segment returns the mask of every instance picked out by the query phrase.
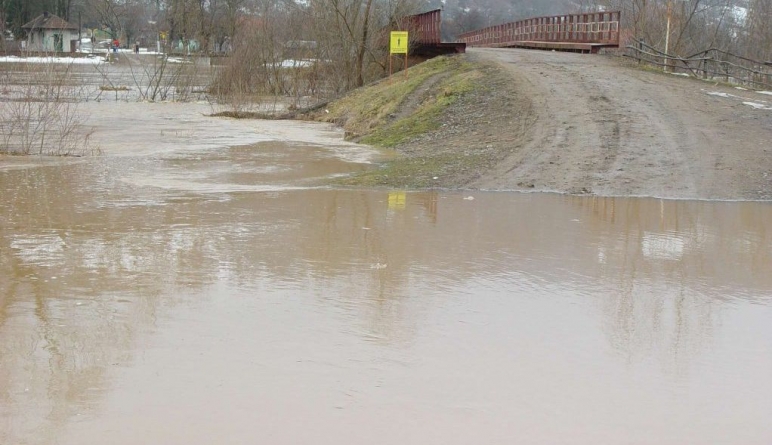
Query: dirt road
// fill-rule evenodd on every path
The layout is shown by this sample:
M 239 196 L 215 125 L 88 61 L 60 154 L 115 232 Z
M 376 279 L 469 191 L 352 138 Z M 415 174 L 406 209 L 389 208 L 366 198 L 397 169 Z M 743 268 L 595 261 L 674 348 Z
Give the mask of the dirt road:
M 503 161 L 468 185 L 482 189 L 527 189 L 604 195 L 651 196 L 673 198 L 740 199 L 772 199 L 772 95 L 677 76 L 645 71 L 626 65 L 616 57 L 508 49 L 471 49 L 468 56 L 475 61 L 492 61 L 504 67 L 512 82 L 512 88 L 504 94 L 514 94 L 519 98 L 511 109 L 492 109 L 487 111 L 492 117 L 497 113 L 511 114 L 509 126 L 523 129 L 515 141 L 510 138 Z

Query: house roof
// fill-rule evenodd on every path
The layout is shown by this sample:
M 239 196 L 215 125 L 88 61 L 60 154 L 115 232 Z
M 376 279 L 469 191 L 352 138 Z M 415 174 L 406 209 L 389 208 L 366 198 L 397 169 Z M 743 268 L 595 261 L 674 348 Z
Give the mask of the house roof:
M 22 29 L 27 30 L 37 29 L 78 30 L 77 26 L 71 24 L 59 17 L 55 15 L 47 13 L 44 13 L 34 19 L 28 23 L 22 26 Z

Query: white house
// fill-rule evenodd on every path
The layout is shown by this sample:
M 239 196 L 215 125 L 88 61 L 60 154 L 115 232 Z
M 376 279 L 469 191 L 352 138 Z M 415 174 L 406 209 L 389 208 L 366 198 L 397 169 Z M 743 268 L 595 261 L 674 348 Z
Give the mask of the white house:
M 78 27 L 70 24 L 66 21 L 57 16 L 45 12 L 22 27 L 27 34 L 26 49 L 31 51 L 54 52 L 73 52 L 77 50 L 78 34 Z

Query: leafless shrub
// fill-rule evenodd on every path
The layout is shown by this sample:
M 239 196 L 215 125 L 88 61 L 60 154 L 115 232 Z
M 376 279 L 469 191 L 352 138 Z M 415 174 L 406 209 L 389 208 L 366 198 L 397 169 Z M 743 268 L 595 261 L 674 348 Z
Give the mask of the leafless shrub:
M 102 79 L 103 84 L 96 98 L 101 99 L 102 94 L 106 92 L 114 92 L 114 100 L 163 101 L 187 101 L 197 92 L 204 92 L 208 85 L 208 77 L 201 73 L 206 72 L 195 59 L 163 54 L 138 55 L 123 54 L 118 58 L 114 58 L 112 63 L 101 65 L 96 67 Z
M 298 106 L 308 101 L 310 97 L 316 97 L 320 92 L 318 88 L 319 63 L 308 53 L 305 58 L 289 59 L 285 52 L 285 45 L 281 39 L 264 28 L 247 33 L 243 33 L 243 37 L 234 48 L 232 56 L 227 59 L 226 64 L 215 73 L 210 89 L 218 104 L 228 106 L 230 110 L 237 113 L 260 110 L 264 112 L 267 105 L 273 103 L 275 112 L 281 103 L 286 103 L 290 106 Z
M 386 72 L 387 62 L 384 50 L 387 40 L 383 31 L 399 15 L 411 10 L 410 1 L 404 0 L 382 3 L 371 0 L 322 0 L 303 5 L 297 4 L 290 8 L 280 2 L 264 1 L 255 18 L 244 17 L 237 38 L 232 40 L 233 46 L 230 58 L 213 81 L 211 91 L 220 103 L 229 103 L 235 112 L 242 111 L 255 98 L 267 95 L 279 96 L 286 99 L 289 107 L 301 107 L 313 102 L 329 99 L 383 76 Z
M 86 118 L 79 112 L 78 104 L 83 94 L 81 87 L 74 83 L 69 65 L 45 64 L 30 64 L 22 63 L 11 73 L 5 73 L 0 80 L 0 90 L 4 92 L 0 107 L 0 151 L 7 154 L 30 154 L 64 156 L 80 156 L 94 152 L 89 143 L 91 132 L 85 128 Z

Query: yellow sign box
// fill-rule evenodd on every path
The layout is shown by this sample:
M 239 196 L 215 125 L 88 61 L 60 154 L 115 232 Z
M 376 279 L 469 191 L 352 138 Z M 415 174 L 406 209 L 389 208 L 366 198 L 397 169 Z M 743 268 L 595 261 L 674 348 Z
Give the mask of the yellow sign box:
M 408 48 L 409 44 L 407 31 L 392 31 L 390 35 L 390 54 L 408 54 Z

